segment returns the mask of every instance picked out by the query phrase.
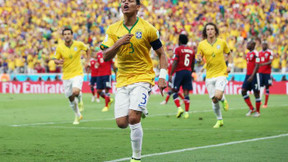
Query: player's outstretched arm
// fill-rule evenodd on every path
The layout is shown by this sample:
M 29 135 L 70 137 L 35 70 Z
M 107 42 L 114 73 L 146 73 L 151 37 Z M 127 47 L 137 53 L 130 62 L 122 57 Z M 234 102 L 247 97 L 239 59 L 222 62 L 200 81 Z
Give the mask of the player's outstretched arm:
M 162 46 L 161 48 L 160 48 L 154 51 L 157 53 L 157 54 L 159 58 L 160 64 L 160 73 L 158 82 L 158 86 L 160 90 L 162 97 L 163 95 L 163 90 L 167 87 L 166 78 L 167 74 L 168 60 L 163 48 Z
M 103 57 L 104 61 L 107 61 L 105 62 L 112 60 L 116 55 L 119 49 L 122 45 L 125 45 L 130 43 L 130 40 L 133 36 L 133 34 L 127 34 L 125 35 L 120 39 L 112 46 L 108 48 L 104 49 L 103 53 Z

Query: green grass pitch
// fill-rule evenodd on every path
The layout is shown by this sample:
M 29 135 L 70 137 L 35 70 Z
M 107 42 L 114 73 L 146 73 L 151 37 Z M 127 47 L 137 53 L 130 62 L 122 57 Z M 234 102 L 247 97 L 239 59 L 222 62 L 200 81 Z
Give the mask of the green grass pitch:
M 176 119 L 176 108 L 171 98 L 167 105 L 158 104 L 164 99 L 159 95 L 152 95 L 148 102 L 149 117 L 142 121 L 144 133 L 142 156 L 142 161 L 161 161 L 165 162 L 184 161 L 288 161 L 288 97 L 284 95 L 271 95 L 267 109 L 261 109 L 261 118 L 245 117 L 248 109 L 240 95 L 227 95 L 230 107 L 228 112 L 222 111 L 225 126 L 217 130 L 212 128 L 216 121 L 211 105 L 211 101 L 207 95 L 191 95 L 190 119 Z M 85 110 L 83 114 L 84 118 L 78 126 L 72 125 L 74 114 L 69 106 L 68 101 L 63 94 L 39 94 L 35 95 L 23 94 L 0 94 L 0 161 L 20 161 L 107 161 L 131 157 L 130 128 L 124 130 L 117 128 L 113 115 L 114 105 L 112 104 L 110 111 L 105 113 L 100 112 L 104 105 L 104 99 L 99 103 L 90 103 L 90 94 L 83 95 Z M 254 97 L 250 95 L 253 105 L 255 105 Z M 158 154 L 163 152 L 167 154 Z

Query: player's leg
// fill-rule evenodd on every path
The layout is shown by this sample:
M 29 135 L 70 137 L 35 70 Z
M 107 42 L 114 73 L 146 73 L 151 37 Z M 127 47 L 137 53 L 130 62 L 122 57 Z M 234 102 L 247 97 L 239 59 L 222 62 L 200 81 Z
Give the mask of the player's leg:
M 260 117 L 260 108 L 261 104 L 260 91 L 260 83 L 259 74 L 256 74 L 256 77 L 253 82 L 253 90 L 255 98 L 256 106 L 256 113 L 252 116 L 256 117 Z
M 128 124 L 129 104 L 130 106 L 129 92 L 127 88 L 128 87 L 120 87 L 122 88 L 117 88 L 117 90 L 115 96 L 114 114 L 116 121 L 118 127 L 123 129 L 128 127 L 129 122 Z
M 265 105 L 264 103 L 263 108 L 267 108 L 268 104 L 268 101 L 270 92 L 269 88 L 272 84 L 272 79 L 270 74 L 264 74 L 266 75 L 265 80 L 266 81 L 265 84 L 266 91 L 265 96 Z
M 227 99 L 226 99 L 224 94 L 225 88 L 228 83 L 227 79 L 225 78 L 227 77 L 217 77 L 216 81 L 216 85 L 215 85 L 216 87 L 216 92 L 215 96 L 218 100 L 219 101 L 220 101 L 224 110 L 224 111 L 228 111 L 229 107 L 229 105 Z M 217 90 L 221 90 L 219 91 L 217 91 Z
M 184 96 L 185 111 L 184 116 L 185 119 L 189 118 L 189 113 L 190 103 L 189 90 L 190 92 L 193 88 L 192 87 L 192 83 L 191 72 L 189 71 L 185 71 L 185 76 L 182 83 L 182 87 L 184 94 L 185 98 Z
M 105 89 L 105 91 L 104 93 L 102 89 L 102 93 L 101 91 L 100 94 L 105 100 L 105 106 L 102 110 L 102 112 L 105 112 L 109 110 L 110 106 L 113 101 L 113 99 L 110 99 L 110 96 L 109 91 L 111 87 L 111 77 L 107 75 L 108 76 L 104 76 L 102 77 L 102 81 L 103 85 L 102 83 L 101 88 Z
M 129 115 L 128 119 L 129 125 L 131 132 L 130 136 L 132 149 L 132 159 L 140 160 L 141 158 L 142 143 L 143 135 L 143 131 L 141 123 L 141 117 L 143 114 L 147 115 L 148 113 L 146 106 L 147 106 L 150 90 L 151 92 L 151 85 L 148 83 L 136 83 L 132 85 L 131 84 L 130 93 L 130 98 Z
M 249 96 L 247 92 L 247 91 L 252 90 L 252 83 L 247 81 L 247 79 L 251 76 L 247 75 L 246 76 L 242 85 L 242 88 L 241 93 L 243 98 L 245 102 L 249 108 L 249 110 L 247 114 L 245 115 L 247 116 L 251 116 L 255 111 L 255 110 L 252 104 Z
M 70 104 L 69 104 L 73 111 L 74 111 L 75 115 L 75 117 L 80 117 L 81 115 L 81 114 L 78 108 L 78 102 L 75 101 L 75 97 L 73 93 L 72 86 L 72 79 L 67 79 L 69 80 L 63 80 L 63 84 L 65 93 L 65 95 L 69 100 Z
M 95 100 L 95 91 L 94 87 L 95 83 L 95 77 L 91 77 L 90 82 L 90 86 L 89 84 L 92 95 L 91 102 L 94 102 Z
M 216 78 L 212 78 L 210 79 L 206 79 L 206 82 L 205 82 L 209 96 L 212 100 L 212 109 L 213 109 L 216 116 L 217 120 L 216 124 L 212 127 L 214 128 L 219 128 L 221 124 L 222 123 L 223 123 L 222 115 L 221 113 L 220 106 L 218 100 L 215 96 L 216 88 L 215 90 L 216 82 Z
M 181 117 L 184 112 L 184 111 L 181 107 L 180 101 L 178 95 L 179 90 L 181 85 L 182 79 L 183 81 L 183 75 L 182 77 L 181 71 L 177 71 L 179 72 L 176 72 L 172 79 L 173 87 L 172 86 L 173 98 L 174 102 L 177 108 L 177 112 L 176 117 L 179 118 Z
M 72 82 L 73 93 L 76 98 L 77 96 L 78 105 L 80 112 L 84 111 L 84 106 L 82 96 L 82 91 L 81 93 L 83 82 L 83 77 L 81 76 L 77 76 L 73 78 L 72 77 L 73 83 Z

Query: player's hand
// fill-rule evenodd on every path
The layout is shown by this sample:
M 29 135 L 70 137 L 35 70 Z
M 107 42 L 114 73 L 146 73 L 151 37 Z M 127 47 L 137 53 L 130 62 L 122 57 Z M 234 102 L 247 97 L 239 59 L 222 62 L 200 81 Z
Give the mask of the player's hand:
M 62 59 L 58 59 L 60 60 L 54 60 L 55 64 L 58 65 L 62 65 L 64 62 L 64 60 Z
M 254 78 L 255 77 L 251 76 L 247 79 L 248 82 L 252 82 Z
M 166 80 L 162 78 L 159 78 L 158 82 L 158 86 L 160 90 L 161 95 L 164 96 L 163 93 L 163 91 L 167 86 Z
M 122 45 L 124 45 L 129 44 L 131 39 L 134 35 L 132 34 L 127 34 L 125 35 L 120 39 L 117 41 Z
M 198 62 L 202 62 L 203 59 L 201 53 L 198 53 L 196 56 L 196 61 Z

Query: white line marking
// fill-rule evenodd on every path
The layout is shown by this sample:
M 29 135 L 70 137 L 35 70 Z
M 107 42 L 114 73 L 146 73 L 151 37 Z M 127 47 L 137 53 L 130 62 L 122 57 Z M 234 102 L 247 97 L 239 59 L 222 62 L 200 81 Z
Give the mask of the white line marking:
M 46 125 L 63 124 L 68 124 L 73 122 L 69 121 L 64 121 L 66 122 L 62 121 L 64 122 L 49 122 L 39 123 L 23 124 L 19 124 L 9 125 L 12 127 L 25 127 L 29 126 Z M 89 122 L 104 121 L 108 121 L 115 120 L 115 118 L 108 118 L 106 119 L 87 120 L 82 120 L 81 123 Z M 165 113 L 167 114 L 162 114 L 148 115 L 148 119 L 150 117 L 167 116 L 172 116 L 176 114 L 174 113 Z M 188 113 L 200 113 L 211 112 L 214 110 L 204 110 L 200 111 L 191 111 Z M 229 111 L 234 110 L 248 109 L 247 110 L 249 109 L 243 107 L 241 108 L 234 108 L 236 109 L 230 108 Z M 288 105 L 279 105 L 276 107 L 288 106 Z M 271 108 L 273 107 L 268 107 Z
M 257 138 L 245 140 L 240 141 L 236 141 L 224 143 L 219 144 L 211 145 L 196 147 L 189 148 L 176 150 L 165 152 L 160 153 L 156 153 L 144 155 L 142 155 L 142 158 L 156 156 L 165 155 L 170 154 L 183 152 L 187 151 L 191 151 L 201 149 L 217 147 L 225 146 L 230 145 L 245 143 L 250 142 L 258 141 L 262 140 L 273 139 L 277 138 L 284 137 L 288 136 L 288 132 L 287 134 L 282 134 L 273 136 Z M 130 157 L 126 157 L 128 158 L 114 159 L 116 160 L 106 161 L 107 162 L 116 162 L 129 160 L 132 158 Z

